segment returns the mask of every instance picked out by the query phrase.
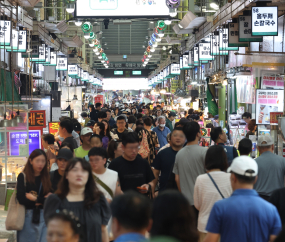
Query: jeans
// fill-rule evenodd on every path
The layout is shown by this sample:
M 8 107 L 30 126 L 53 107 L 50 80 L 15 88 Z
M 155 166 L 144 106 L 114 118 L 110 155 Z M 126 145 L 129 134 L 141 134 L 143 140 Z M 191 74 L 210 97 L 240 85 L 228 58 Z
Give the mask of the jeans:
M 40 214 L 40 222 L 41 223 L 37 224 L 32 223 L 33 211 L 32 209 L 27 209 L 29 210 L 26 210 L 24 226 L 22 230 L 21 231 L 17 231 L 17 242 L 46 242 L 47 228 L 44 220 L 43 209 L 41 209 Z

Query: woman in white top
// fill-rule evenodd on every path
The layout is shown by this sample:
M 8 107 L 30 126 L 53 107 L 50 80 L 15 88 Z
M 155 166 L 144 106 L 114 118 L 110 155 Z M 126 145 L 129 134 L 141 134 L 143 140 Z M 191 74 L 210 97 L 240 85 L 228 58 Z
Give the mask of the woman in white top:
M 94 147 L 89 151 L 88 155 L 90 164 L 92 168 L 92 170 L 93 176 L 97 186 L 99 189 L 104 195 L 106 199 L 110 204 L 114 197 L 120 194 L 122 194 L 121 188 L 118 179 L 118 173 L 115 171 L 106 168 L 107 156 L 107 152 L 105 149 L 101 148 Z M 108 225 L 108 227 L 109 239 L 112 240 L 111 226 L 111 218 L 108 224 Z
M 224 198 L 228 198 L 232 193 L 232 189 L 230 179 L 230 174 L 225 172 L 228 166 L 226 153 L 225 152 L 223 146 L 218 145 L 214 145 L 209 148 L 206 154 L 205 163 L 205 167 L 208 173 L 198 176 L 194 188 L 194 205 L 199 212 L 198 223 L 198 229 L 200 236 L 199 242 L 204 240 L 207 232 L 206 227 L 210 213 L 215 202 Z

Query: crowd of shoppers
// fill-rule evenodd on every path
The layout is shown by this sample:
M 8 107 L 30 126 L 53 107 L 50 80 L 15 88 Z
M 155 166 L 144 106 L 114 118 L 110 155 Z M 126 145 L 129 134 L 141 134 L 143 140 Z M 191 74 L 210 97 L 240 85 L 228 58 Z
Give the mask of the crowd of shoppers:
M 280 230 L 285 221 L 285 190 L 284 185 L 285 159 L 273 154 L 274 145 L 270 136 L 260 136 L 257 144 L 260 155 L 255 161 L 249 157 L 253 143 L 247 138 L 240 140 L 238 149 L 225 145 L 227 136 L 221 127 L 213 127 L 210 135 L 216 144 L 208 148 L 197 145 L 202 137 L 196 113 L 189 111 L 189 118 L 183 118 L 175 124 L 176 112 L 166 112 L 158 102 L 152 111 L 149 105 L 141 104 L 124 104 L 116 108 L 114 104 L 103 106 L 99 103 L 90 106 L 90 121 L 87 113 L 83 113 L 85 127 L 81 127 L 77 120 L 66 118 L 61 118 L 58 135 L 47 134 L 42 137 L 44 150 L 33 150 L 22 173 L 18 175 L 17 190 L 17 199 L 25 208 L 26 214 L 23 228 L 17 232 L 17 241 L 52 242 L 56 241 L 87 242 L 105 242 L 109 241 L 122 242 L 160 241 L 167 242 L 226 242 L 230 241 L 245 242 L 263 242 L 284 241 L 284 233 Z

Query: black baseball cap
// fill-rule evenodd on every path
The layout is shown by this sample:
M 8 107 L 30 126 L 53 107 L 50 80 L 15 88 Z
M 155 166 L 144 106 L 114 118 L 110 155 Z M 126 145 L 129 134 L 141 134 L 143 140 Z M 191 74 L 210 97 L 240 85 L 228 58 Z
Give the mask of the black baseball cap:
M 90 120 L 86 125 L 87 126 L 94 126 L 95 125 L 95 121 L 94 120 Z
M 56 158 L 59 159 L 64 159 L 68 161 L 69 160 L 73 158 L 73 154 L 72 151 L 66 148 L 61 148 L 63 149 L 60 149 Z
M 177 116 L 175 112 L 170 112 L 168 115 L 168 117 L 175 116 L 173 117 Z
M 73 130 L 74 128 L 74 131 L 81 131 L 81 127 L 80 123 L 75 123 L 74 126 Z

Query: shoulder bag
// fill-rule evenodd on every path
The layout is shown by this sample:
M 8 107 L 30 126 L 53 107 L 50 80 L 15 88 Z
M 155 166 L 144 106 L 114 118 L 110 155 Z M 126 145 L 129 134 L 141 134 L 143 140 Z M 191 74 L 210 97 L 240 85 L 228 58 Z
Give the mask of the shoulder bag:
M 7 230 L 15 230 L 19 231 L 23 229 L 24 224 L 25 220 L 25 206 L 20 204 L 16 197 L 17 191 L 17 185 L 16 183 L 16 188 L 11 197 L 9 204 L 8 211 L 5 223 L 6 229 Z M 26 188 L 26 177 L 24 172 L 22 172 L 24 176 L 24 184 Z
M 219 193 L 224 200 L 224 197 L 217 185 L 213 178 L 212 177 L 208 172 L 207 174 L 213 183 Z
M 140 150 L 139 148 L 138 154 L 140 154 L 143 159 L 149 158 L 148 157 L 150 153 L 149 144 L 148 145 L 147 135 L 145 131 L 143 129 L 142 132 L 142 140 L 140 146 Z
M 96 176 L 93 174 L 93 179 L 94 177 L 95 182 L 102 186 L 109 194 L 112 198 L 114 197 L 113 190 L 112 192 L 111 188 L 107 185 L 101 180 Z

